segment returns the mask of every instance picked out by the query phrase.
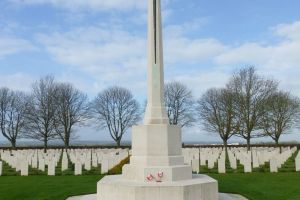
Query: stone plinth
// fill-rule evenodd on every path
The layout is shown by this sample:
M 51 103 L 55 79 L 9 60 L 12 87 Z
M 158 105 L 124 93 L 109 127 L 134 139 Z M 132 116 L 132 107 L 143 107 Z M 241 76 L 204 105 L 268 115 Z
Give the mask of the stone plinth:
M 191 166 L 184 165 L 184 159 L 182 155 L 181 138 L 181 129 L 177 126 L 165 124 L 159 124 L 157 125 L 142 125 L 133 127 L 132 132 L 132 156 L 130 159 L 130 164 L 123 167 L 123 178 L 127 180 L 138 181 L 144 182 L 147 181 L 146 177 L 151 174 L 155 176 L 157 173 L 161 172 L 164 174 L 162 180 L 164 182 L 184 180 L 192 178 L 192 170 Z
M 217 181 L 205 175 L 194 175 L 192 179 L 177 181 L 156 183 L 158 182 L 151 182 L 135 181 L 125 180 L 120 174 L 115 176 L 105 176 L 102 180 L 98 182 L 97 189 L 97 200 L 161 200 L 217 200 L 219 195 L 218 192 L 218 186 Z
M 219 193 L 219 199 L 217 200 L 247 200 L 246 198 L 240 195 L 234 194 L 229 194 Z M 96 200 L 97 198 L 97 194 L 89 194 L 91 195 L 87 195 L 75 196 L 67 198 L 67 200 Z
M 151 124 L 149 125 L 141 125 L 133 127 L 132 132 L 132 154 L 130 164 L 123 166 L 123 174 L 118 176 L 107 176 L 98 182 L 97 191 L 97 200 L 184 200 L 218 200 L 218 186 L 217 181 L 205 175 L 192 175 L 192 166 L 184 164 L 184 159 L 182 155 L 181 132 L 180 127 L 167 124 Z M 159 178 L 159 174 L 163 175 Z M 148 179 L 149 175 L 152 179 Z

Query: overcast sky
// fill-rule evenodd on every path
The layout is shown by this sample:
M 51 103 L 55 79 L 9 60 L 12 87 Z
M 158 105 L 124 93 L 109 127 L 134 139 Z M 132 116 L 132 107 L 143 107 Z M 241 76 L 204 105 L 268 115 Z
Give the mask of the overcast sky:
M 91 100 L 100 90 L 118 84 L 131 90 L 141 103 L 146 99 L 146 34 L 147 0 L 0 0 L 0 86 L 7 86 L 13 89 L 30 91 L 32 82 L 45 75 L 52 74 L 60 81 L 67 81 L 72 83 L 77 87 L 88 94 Z M 166 81 L 176 80 L 184 82 L 193 90 L 195 98 L 199 98 L 204 91 L 211 87 L 222 87 L 227 81 L 232 72 L 244 66 L 254 65 L 262 75 L 279 79 L 281 88 L 290 91 L 294 94 L 300 96 L 300 0 L 228 0 L 224 1 L 216 0 L 163 0 L 163 18 L 165 69 Z M 217 141 L 219 137 L 213 137 L 205 133 L 198 127 L 183 130 L 184 140 Z M 89 130 L 77 130 L 81 140 L 109 140 L 108 134 L 93 129 Z M 300 134 L 292 134 L 282 138 L 286 140 L 300 139 Z M 129 139 L 131 134 L 127 134 L 125 139 Z

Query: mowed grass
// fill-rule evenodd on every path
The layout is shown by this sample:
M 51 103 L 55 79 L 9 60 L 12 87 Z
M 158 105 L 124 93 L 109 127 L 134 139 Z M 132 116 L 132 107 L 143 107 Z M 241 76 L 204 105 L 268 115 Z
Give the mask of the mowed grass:
M 251 200 L 300 200 L 300 173 L 293 172 L 287 172 L 285 173 L 264 173 L 234 174 L 208 174 L 212 177 L 219 181 L 219 192 L 240 194 Z
M 0 200 L 63 200 L 70 196 L 95 193 L 97 192 L 96 185 L 97 183 L 103 176 L 89 175 L 87 176 L 57 176 L 53 177 L 45 176 L 30 176 L 26 177 L 14 176 L 8 176 L 0 177 Z M 208 174 L 212 177 L 219 181 L 219 191 L 227 193 L 236 193 L 241 194 L 251 200 L 300 200 L 300 173 L 288 173 L 279 173 L 275 174 L 267 173 L 257 173 L 243 174 L 239 173 L 233 174 Z
M 3 200 L 63 200 L 70 196 L 86 194 L 96 193 L 96 183 L 104 176 L 98 175 L 90 175 L 86 176 L 52 176 L 54 177 L 46 176 L 30 176 L 26 177 L 16 176 L 6 176 L 0 177 L 0 199 Z

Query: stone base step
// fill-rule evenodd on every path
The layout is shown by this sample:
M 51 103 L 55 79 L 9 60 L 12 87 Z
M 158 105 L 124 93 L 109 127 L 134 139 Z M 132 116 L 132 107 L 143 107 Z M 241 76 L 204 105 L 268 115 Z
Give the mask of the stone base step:
M 246 200 L 248 199 L 240 195 L 234 194 L 230 194 L 220 193 L 219 196 L 219 200 Z M 67 200 L 97 200 L 97 195 L 95 194 L 92 194 L 88 195 L 76 196 L 67 198 Z

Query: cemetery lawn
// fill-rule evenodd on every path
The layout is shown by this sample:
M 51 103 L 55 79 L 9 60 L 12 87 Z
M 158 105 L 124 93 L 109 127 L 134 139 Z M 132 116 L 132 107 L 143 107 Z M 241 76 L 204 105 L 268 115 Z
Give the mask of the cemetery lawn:
M 95 193 L 96 191 L 96 183 L 104 176 L 98 175 L 74 176 L 47 176 L 42 175 L 38 176 L 30 176 L 26 177 L 16 176 L 4 176 L 0 177 L 0 199 L 3 200 L 64 200 L 70 196 L 86 194 Z
M 57 176 L 53 177 L 41 175 L 39 176 L 30 176 L 26 177 L 14 176 L 4 176 L 0 177 L 0 200 L 13 200 L 17 199 L 28 200 L 63 200 L 70 196 L 86 194 L 96 193 L 96 183 L 103 177 L 99 175 L 69 176 Z M 219 188 L 220 192 L 231 193 L 239 193 L 251 200 L 300 200 L 300 173 L 290 172 L 273 174 L 269 173 L 258 173 L 254 172 L 249 174 L 238 173 L 220 174 L 207 174 L 219 181 Z
M 219 188 L 220 192 L 227 193 L 235 193 L 240 194 L 246 197 L 251 200 L 300 200 L 300 173 L 292 172 L 294 173 L 289 172 L 287 173 L 256 173 L 242 174 L 238 173 L 234 174 L 208 174 L 219 181 Z

